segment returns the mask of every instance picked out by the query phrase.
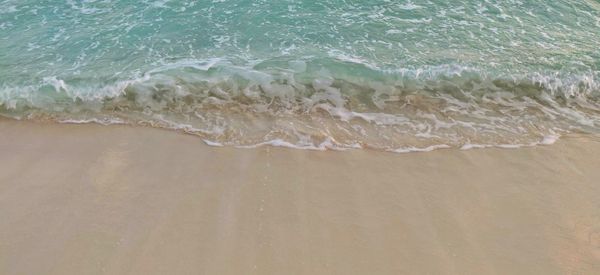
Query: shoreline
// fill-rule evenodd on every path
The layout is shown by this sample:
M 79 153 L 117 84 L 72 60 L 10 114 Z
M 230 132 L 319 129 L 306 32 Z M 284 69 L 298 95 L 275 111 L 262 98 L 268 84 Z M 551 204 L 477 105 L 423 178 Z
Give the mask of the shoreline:
M 193 131 L 189 131 L 182 127 L 154 126 L 147 123 L 134 124 L 136 123 L 122 121 L 118 122 L 104 122 L 100 120 L 56 120 L 50 119 L 36 120 L 22 119 L 0 116 L 0 123 L 22 123 L 47 126 L 54 125 L 71 127 L 80 125 L 84 127 L 117 127 L 146 128 L 155 131 L 165 131 L 193 137 L 199 140 L 205 145 L 210 147 L 236 149 L 256 149 L 267 147 L 296 150 L 341 152 L 348 151 L 364 150 L 369 152 L 382 153 L 402 154 L 411 153 L 423 153 L 441 150 L 458 150 L 463 151 L 485 149 L 510 149 L 510 150 L 552 145 L 563 138 L 569 139 L 578 138 L 590 138 L 596 140 L 600 140 L 600 134 L 586 133 L 569 133 L 559 135 L 555 134 L 542 137 L 538 141 L 529 143 L 507 144 L 477 144 L 467 143 L 460 146 L 451 146 L 444 143 L 431 145 L 424 147 L 407 146 L 393 149 L 393 148 L 384 149 L 367 146 L 363 147 L 359 146 L 355 147 L 337 147 L 331 143 L 331 139 L 326 139 L 322 144 L 316 145 L 298 145 L 279 139 L 264 141 L 254 144 L 243 145 L 225 144 L 209 140 Z
M 494 273 L 529 274 L 600 273 L 600 171 L 597 167 L 600 154 L 600 138 L 586 135 L 560 138 L 555 144 L 513 149 L 489 148 L 474 150 L 449 149 L 398 154 L 365 149 L 330 152 L 265 146 L 249 149 L 207 146 L 199 137 L 168 130 L 136 126 L 41 123 L 0 119 L 0 230 L 0 274 L 146 274 L 185 273 L 234 274 L 296 273 L 303 274 Z

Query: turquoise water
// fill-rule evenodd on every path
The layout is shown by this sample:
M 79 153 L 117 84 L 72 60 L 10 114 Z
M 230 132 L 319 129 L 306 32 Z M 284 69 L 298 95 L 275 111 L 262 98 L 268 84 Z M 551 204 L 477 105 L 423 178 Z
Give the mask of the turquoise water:
M 593 0 L 559 1 L 440 1 L 334 1 L 188 1 L 76 0 L 58 1 L 0 0 L 0 114 L 6 117 L 76 123 L 88 122 L 137 124 L 176 129 L 198 135 L 209 144 L 243 146 L 267 144 L 316 149 L 335 148 L 371 148 L 398 152 L 451 147 L 505 146 L 511 147 L 549 143 L 565 133 L 600 133 L 600 2 Z

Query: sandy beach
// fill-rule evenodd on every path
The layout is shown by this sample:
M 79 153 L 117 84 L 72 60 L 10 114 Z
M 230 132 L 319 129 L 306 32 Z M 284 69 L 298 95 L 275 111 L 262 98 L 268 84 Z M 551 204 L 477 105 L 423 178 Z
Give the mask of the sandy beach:
M 245 149 L 209 147 L 196 137 L 166 130 L 126 126 L 64 125 L 0 120 L 0 274 L 600 274 L 600 139 L 588 136 L 565 137 L 553 145 L 518 149 L 437 150 L 433 152 L 398 154 L 361 150 L 323 152 L 270 147 Z

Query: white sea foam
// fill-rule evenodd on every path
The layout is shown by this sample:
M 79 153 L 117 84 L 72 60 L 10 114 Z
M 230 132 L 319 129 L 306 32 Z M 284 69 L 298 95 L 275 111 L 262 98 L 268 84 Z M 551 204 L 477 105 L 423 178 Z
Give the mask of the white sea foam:
M 433 145 L 422 148 L 416 147 L 406 147 L 389 150 L 390 152 L 399 153 L 421 152 L 428 152 L 439 149 L 444 149 L 451 148 L 451 146 L 444 144 L 440 144 L 438 145 Z
M 207 145 L 217 147 L 223 147 L 224 145 L 222 143 L 210 141 L 210 140 L 203 139 L 203 140 Z
M 559 140 L 560 136 L 556 135 L 547 135 L 549 136 L 544 136 L 542 140 L 541 139 L 540 144 L 545 145 L 549 145 L 553 144 L 557 141 Z
M 93 123 L 103 125 L 124 124 L 130 124 L 126 121 L 118 118 L 92 118 L 88 119 L 59 119 L 58 121 L 59 123 L 72 124 L 86 124 Z
M 491 147 L 512 148 L 554 143 L 560 135 L 574 131 L 595 133 L 600 124 L 595 75 L 583 74 L 579 76 L 555 74 L 550 77 L 534 77 L 490 78 L 476 69 L 455 65 L 388 71 L 357 66 L 359 72 L 376 75 L 372 79 L 321 67 L 316 71 L 312 60 L 256 61 L 240 64 L 221 58 L 202 60 L 183 60 L 157 65 L 154 69 L 136 74 L 130 78 L 102 83 L 93 82 L 83 85 L 79 82 L 56 76 L 42 78 L 39 83 L 26 86 L 5 86 L 0 89 L 0 111 L 11 117 L 37 117 L 45 115 L 64 123 L 96 123 L 100 124 L 137 123 L 181 131 L 200 136 L 208 145 L 249 147 L 266 145 L 315 150 L 341 150 L 351 148 L 369 148 L 397 152 L 427 151 L 449 147 L 467 149 Z M 344 67 L 363 61 L 345 59 Z M 337 60 L 327 59 L 334 67 L 340 65 Z M 113 113 L 120 118 L 115 121 L 107 120 Z

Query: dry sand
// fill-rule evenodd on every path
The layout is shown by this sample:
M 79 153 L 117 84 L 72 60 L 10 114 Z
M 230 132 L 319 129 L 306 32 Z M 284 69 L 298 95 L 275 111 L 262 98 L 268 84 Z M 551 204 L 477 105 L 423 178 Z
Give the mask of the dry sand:
M 320 152 L 267 147 L 255 149 L 218 148 L 206 146 L 196 137 L 168 131 L 140 127 L 45 124 L 2 120 L 0 127 L 0 274 L 424 274 L 600 274 L 600 139 L 591 137 L 569 137 L 551 146 L 520 149 L 441 150 L 427 153 L 394 154 L 362 150 L 339 152 Z

